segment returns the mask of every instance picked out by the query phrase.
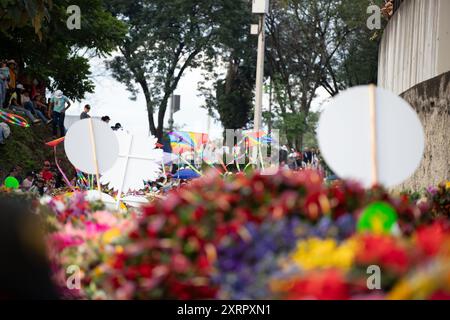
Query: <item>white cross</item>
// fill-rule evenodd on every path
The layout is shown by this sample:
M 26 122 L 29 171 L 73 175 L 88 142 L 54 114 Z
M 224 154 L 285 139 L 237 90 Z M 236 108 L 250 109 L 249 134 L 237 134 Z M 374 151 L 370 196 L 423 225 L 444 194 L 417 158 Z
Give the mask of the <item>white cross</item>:
M 130 134 L 130 140 L 128 146 L 128 151 L 124 154 L 119 154 L 119 158 L 125 158 L 125 163 L 124 170 L 123 172 L 121 185 L 118 192 L 117 203 L 117 209 L 121 208 L 120 207 L 120 202 L 122 199 L 122 197 L 124 185 L 126 174 L 128 170 L 128 166 L 129 162 L 130 159 L 147 160 L 151 161 L 155 159 L 148 157 L 142 156 L 138 156 L 130 154 L 133 142 L 133 136 L 134 135 Z

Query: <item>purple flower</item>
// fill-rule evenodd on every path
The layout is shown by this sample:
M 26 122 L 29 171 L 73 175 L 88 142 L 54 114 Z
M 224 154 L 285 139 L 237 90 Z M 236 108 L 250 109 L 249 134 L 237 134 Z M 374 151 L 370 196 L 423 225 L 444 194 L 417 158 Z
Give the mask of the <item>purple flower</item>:
M 426 189 L 427 193 L 428 193 L 433 196 L 435 196 L 438 192 L 438 188 L 434 186 L 430 186 Z

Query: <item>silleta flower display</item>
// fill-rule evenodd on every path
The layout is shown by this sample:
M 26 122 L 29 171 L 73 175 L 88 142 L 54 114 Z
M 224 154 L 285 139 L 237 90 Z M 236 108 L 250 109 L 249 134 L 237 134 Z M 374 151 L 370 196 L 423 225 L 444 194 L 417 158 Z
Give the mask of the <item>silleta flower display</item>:
M 450 255 L 450 223 L 444 210 L 436 209 L 448 205 L 449 187 L 441 186 L 440 197 L 428 194 L 428 198 L 415 201 L 408 195 L 392 196 L 379 187 L 366 191 L 357 184 L 350 182 L 341 182 L 330 186 L 324 185 L 316 172 L 308 171 L 297 173 L 280 171 L 276 176 L 263 176 L 259 174 L 230 176 L 224 179 L 213 172 L 183 188 L 171 191 L 165 200 L 156 201 L 143 208 L 140 216 L 133 212 L 119 213 L 104 211 L 99 204 L 85 202 L 81 193 L 71 197 L 55 197 L 43 206 L 48 228 L 48 245 L 55 272 L 55 279 L 67 297 L 95 299 L 364 299 L 430 299 L 449 295 Z M 397 228 L 390 230 L 376 229 L 358 232 L 356 226 L 365 208 L 380 201 L 393 208 L 397 216 Z M 66 271 L 70 265 L 79 265 L 82 277 L 80 290 L 67 290 Z M 367 285 L 371 265 L 381 269 L 380 287 L 374 290 Z M 373 223 L 376 227 L 379 216 L 375 216 Z

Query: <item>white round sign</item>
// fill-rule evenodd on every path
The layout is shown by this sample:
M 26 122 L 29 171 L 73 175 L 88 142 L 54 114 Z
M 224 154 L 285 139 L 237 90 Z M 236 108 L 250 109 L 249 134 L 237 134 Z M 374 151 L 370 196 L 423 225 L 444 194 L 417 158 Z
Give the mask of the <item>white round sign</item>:
M 331 103 L 326 106 L 319 120 L 318 137 L 321 152 L 325 160 L 333 171 L 342 179 L 353 179 L 361 182 L 367 187 L 372 186 L 373 176 L 373 159 L 378 163 L 378 182 L 385 187 L 393 187 L 403 182 L 411 176 L 419 166 L 423 156 L 424 148 L 424 131 L 421 123 L 416 113 L 408 103 L 398 96 L 382 88 L 376 88 L 375 144 L 377 157 L 373 158 L 371 127 L 370 93 L 369 86 L 358 86 L 343 92 L 333 99 Z
M 113 131 L 105 122 L 94 119 L 86 119 L 78 121 L 72 125 L 67 134 L 64 141 L 66 155 L 70 161 L 75 167 L 83 172 L 90 174 L 96 174 L 96 161 L 98 166 L 98 173 L 104 173 L 113 167 L 119 155 L 119 144 L 116 136 Z M 92 138 L 91 133 L 90 121 L 92 121 Z M 94 155 L 93 140 L 95 145 L 95 158 Z

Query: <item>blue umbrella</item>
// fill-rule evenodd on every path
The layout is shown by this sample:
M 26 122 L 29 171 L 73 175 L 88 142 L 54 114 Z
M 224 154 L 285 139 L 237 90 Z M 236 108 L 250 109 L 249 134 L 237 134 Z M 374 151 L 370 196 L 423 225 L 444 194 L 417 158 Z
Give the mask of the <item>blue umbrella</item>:
M 188 180 L 198 178 L 200 177 L 200 175 L 194 171 L 190 169 L 180 169 L 173 177 L 173 178 L 183 180 Z

